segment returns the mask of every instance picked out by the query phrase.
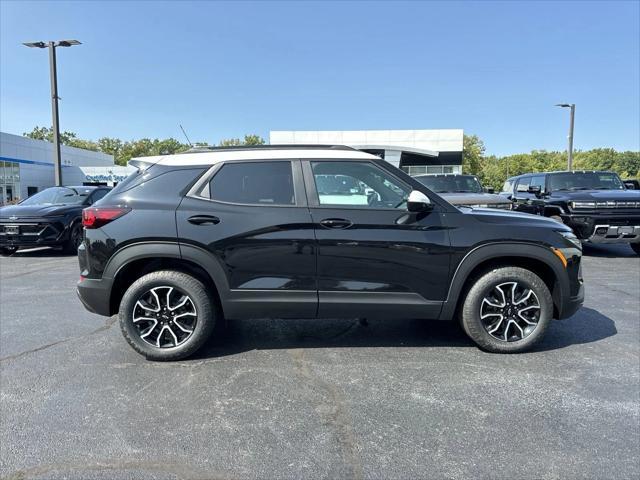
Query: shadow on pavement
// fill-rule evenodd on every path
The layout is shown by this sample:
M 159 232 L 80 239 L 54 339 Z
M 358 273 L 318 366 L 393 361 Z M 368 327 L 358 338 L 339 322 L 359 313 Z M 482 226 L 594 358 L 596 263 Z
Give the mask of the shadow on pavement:
M 622 258 L 627 257 L 634 258 L 638 258 L 638 256 L 631 248 L 628 244 L 583 244 L 583 255 L 589 257 L 612 258 Z
M 582 307 L 579 311 L 568 319 L 557 321 L 554 320 L 549 327 L 543 340 L 533 351 L 544 351 L 557 349 L 578 344 L 585 344 L 599 341 L 617 334 L 615 323 L 612 319 L 591 308 Z
M 463 331 L 457 322 L 436 321 L 413 319 L 371 320 L 363 324 L 358 319 L 344 320 L 339 319 L 323 320 L 276 320 L 261 319 L 255 320 L 231 321 L 226 328 L 218 328 L 213 338 L 194 358 L 220 357 L 252 350 L 302 348 L 401 347 L 476 347 Z M 567 320 L 552 322 L 542 342 L 532 352 L 539 352 L 563 348 L 571 345 L 595 342 L 617 334 L 614 321 L 593 309 L 584 308 Z

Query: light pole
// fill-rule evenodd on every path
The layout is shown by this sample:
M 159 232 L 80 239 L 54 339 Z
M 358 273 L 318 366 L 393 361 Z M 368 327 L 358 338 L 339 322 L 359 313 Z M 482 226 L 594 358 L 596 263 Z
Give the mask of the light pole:
M 61 158 L 60 145 L 59 116 L 58 109 L 57 75 L 56 54 L 56 47 L 69 47 L 81 44 L 81 42 L 74 40 L 60 40 L 62 41 L 34 42 L 26 42 L 22 44 L 31 48 L 49 48 L 50 75 L 52 103 L 53 138 L 54 148 L 54 170 L 55 186 L 62 186 Z
M 568 149 L 567 170 L 572 171 L 573 153 L 573 138 L 574 126 L 575 108 L 575 104 L 565 104 L 556 104 L 556 106 L 563 108 L 570 108 L 570 120 L 568 140 Z

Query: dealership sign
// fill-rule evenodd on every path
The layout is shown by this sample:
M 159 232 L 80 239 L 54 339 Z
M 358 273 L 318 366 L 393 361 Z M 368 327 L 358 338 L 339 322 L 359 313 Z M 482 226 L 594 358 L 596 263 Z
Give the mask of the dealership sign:
M 84 179 L 83 182 L 114 184 L 124 181 L 126 177 L 136 170 L 134 167 L 124 166 L 110 166 L 106 167 L 80 167 Z
M 126 175 L 118 175 L 110 173 L 109 174 L 85 175 L 86 182 L 120 182 L 126 179 Z

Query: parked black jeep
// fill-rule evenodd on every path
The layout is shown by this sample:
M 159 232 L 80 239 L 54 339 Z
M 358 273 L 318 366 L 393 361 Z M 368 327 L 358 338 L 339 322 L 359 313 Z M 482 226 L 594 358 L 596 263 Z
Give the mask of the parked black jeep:
M 640 191 L 628 189 L 618 175 L 612 172 L 596 171 L 566 171 L 557 172 L 526 174 L 511 178 L 506 181 L 502 190 L 513 198 L 515 210 L 550 217 L 571 227 L 578 238 L 585 242 L 600 243 L 629 243 L 635 252 L 640 254 Z
M 492 188 L 483 188 L 478 178 L 474 175 L 452 174 L 435 174 L 431 175 L 423 175 L 415 176 L 414 178 L 444 198 L 450 203 L 457 206 L 463 206 L 475 208 L 495 208 L 507 210 L 512 210 L 512 202 L 504 196 L 495 194 Z
M 226 319 L 267 318 L 389 318 L 459 319 L 468 335 L 482 348 L 495 352 L 518 352 L 529 348 L 542 338 L 552 318 L 567 318 L 582 305 L 584 290 L 580 268 L 581 244 L 568 227 L 548 219 L 506 211 L 483 209 L 458 209 L 397 168 L 375 156 L 343 146 L 296 146 L 213 149 L 205 152 L 143 158 L 129 162 L 140 169 L 112 190 L 98 205 L 83 210 L 84 240 L 78 250 L 81 278 L 78 284 L 79 297 L 89 311 L 108 316 L 118 313 L 123 334 L 133 349 L 151 359 L 172 360 L 194 353 L 213 331 L 213 325 Z
M 76 253 L 77 248 L 82 240 L 82 228 L 81 219 L 82 209 L 91 205 L 106 195 L 111 187 L 77 186 L 67 187 L 51 187 L 35 194 L 16 205 L 0 207 L 0 253 L 4 256 L 11 255 L 19 248 L 23 247 L 28 248 L 41 246 L 62 247 L 69 253 Z

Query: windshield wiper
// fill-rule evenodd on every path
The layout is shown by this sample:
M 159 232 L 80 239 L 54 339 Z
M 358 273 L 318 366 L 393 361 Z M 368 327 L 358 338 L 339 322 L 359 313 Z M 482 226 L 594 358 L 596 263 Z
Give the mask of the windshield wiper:
M 582 186 L 580 187 L 572 187 L 568 189 L 572 191 L 583 190 L 590 190 L 593 188 L 587 187 Z

